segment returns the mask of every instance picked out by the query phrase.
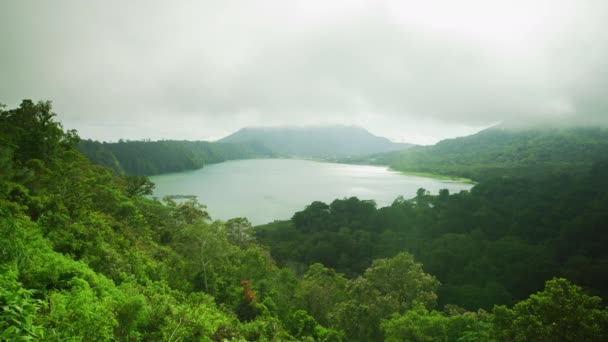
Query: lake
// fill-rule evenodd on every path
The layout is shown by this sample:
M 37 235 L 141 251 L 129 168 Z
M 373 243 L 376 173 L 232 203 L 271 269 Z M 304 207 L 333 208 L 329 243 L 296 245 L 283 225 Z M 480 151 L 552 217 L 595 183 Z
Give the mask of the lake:
M 224 220 L 235 217 L 246 217 L 254 224 L 260 224 L 278 220 L 289 219 L 295 212 L 303 210 L 310 203 L 317 200 L 329 203 L 334 199 L 355 196 L 361 199 L 373 199 L 380 207 L 389 205 L 400 195 L 410 199 L 415 196 L 417 189 L 424 188 L 436 195 L 440 189 L 447 189 L 452 193 L 471 189 L 471 184 L 405 175 L 389 170 L 385 167 L 329 163 L 292 159 L 249 159 L 207 165 L 199 170 L 153 176 L 149 178 L 156 184 L 154 195 L 161 198 L 167 195 L 197 195 L 200 202 L 206 204 L 212 218 Z

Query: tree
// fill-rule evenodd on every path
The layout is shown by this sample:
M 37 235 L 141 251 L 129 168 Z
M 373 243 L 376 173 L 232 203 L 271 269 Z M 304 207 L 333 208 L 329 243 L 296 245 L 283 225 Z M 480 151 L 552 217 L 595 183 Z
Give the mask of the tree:
M 130 197 L 139 196 L 152 195 L 155 185 L 148 177 L 144 176 L 125 176 L 125 190 Z
M 202 289 L 207 293 L 213 293 L 214 290 L 210 284 L 209 280 L 213 267 L 218 267 L 225 262 L 225 258 L 230 251 L 230 245 L 222 233 L 219 224 L 209 224 L 205 222 L 196 222 L 198 223 L 184 225 L 176 234 L 173 245 L 176 251 L 184 256 L 189 262 L 190 267 L 195 270 L 194 275 L 202 275 Z M 199 288 L 198 284 L 194 284 L 195 289 Z M 194 281 L 195 277 L 190 280 Z
M 288 323 L 288 328 L 291 334 L 298 339 L 302 339 L 307 337 L 312 338 L 318 338 L 316 332 L 318 325 L 314 318 L 309 315 L 306 311 L 302 310 L 296 310 L 292 315 Z
M 9 137 L 5 143 L 7 143 L 15 147 L 14 157 L 18 162 L 23 163 L 31 159 L 38 159 L 49 161 L 59 150 L 73 147 L 79 141 L 79 137 L 74 130 L 63 131 L 61 125 L 52 119 L 57 115 L 52 112 L 51 101 L 42 101 L 35 103 L 30 100 L 23 100 L 19 108 L 6 111 L 0 108 L 0 132 L 5 136 Z
M 225 223 L 225 227 L 228 239 L 232 243 L 242 248 L 246 247 L 254 238 L 251 233 L 252 226 L 248 219 L 243 217 L 236 218 L 230 219 Z
M 305 210 L 295 213 L 292 219 L 296 228 L 300 231 L 305 232 L 312 232 L 320 230 L 324 222 L 329 215 L 329 206 L 325 203 L 319 201 L 315 201 L 306 207 Z
M 504 306 L 498 306 L 493 309 L 494 317 L 493 321 L 496 337 L 502 341 L 608 341 L 608 309 L 602 308 L 601 298 L 587 295 L 577 286 L 562 278 L 555 278 L 547 282 L 544 290 L 532 295 L 527 299 L 518 303 L 511 309 Z
M 485 341 L 490 340 L 490 329 L 489 316 L 484 310 L 477 313 L 466 312 L 463 310 L 447 310 L 447 312 L 430 311 L 420 305 L 402 314 L 395 314 L 389 319 L 382 322 L 382 329 L 384 333 L 384 337 L 386 342 L 411 341 L 437 342 L 442 341 L 467 341 L 471 340 L 476 341 Z
M 418 305 L 427 308 L 431 308 L 435 305 L 437 297 L 436 293 L 439 283 L 435 278 L 422 270 L 422 265 L 416 262 L 411 254 L 403 252 L 392 258 L 375 260 L 370 268 L 366 270 L 363 276 L 351 281 L 348 287 L 349 300 L 339 303 L 330 317 L 332 323 L 347 332 L 349 338 L 357 340 L 380 340 L 382 336 L 380 325 L 381 321 L 389 317 L 394 313 L 402 313 Z
M 422 264 L 416 262 L 411 254 L 403 252 L 391 258 L 375 260 L 370 268 L 365 271 L 363 279 L 367 280 L 366 285 L 385 296 L 389 296 L 394 299 L 399 306 L 399 310 L 411 308 L 414 303 L 419 303 L 428 308 L 435 306 L 437 297 L 435 293 L 440 284 L 435 277 L 424 272 L 422 268 Z
M 196 198 L 187 200 L 183 202 L 179 203 L 165 196 L 164 200 L 167 204 L 172 210 L 172 215 L 174 219 L 176 224 L 190 224 L 202 222 L 205 222 L 211 219 L 209 214 L 206 209 L 205 205 L 198 202 Z
M 236 307 L 235 312 L 240 321 L 250 321 L 254 319 L 259 314 L 260 310 L 258 306 L 257 300 L 257 296 L 250 287 L 249 280 L 241 280 L 242 292 L 241 299 Z
M 295 297 L 298 305 L 308 312 L 321 324 L 325 326 L 329 325 L 329 314 L 338 304 L 346 299 L 346 288 L 348 281 L 345 277 L 334 270 L 324 267 L 322 264 L 316 263 L 311 265 L 296 288 Z

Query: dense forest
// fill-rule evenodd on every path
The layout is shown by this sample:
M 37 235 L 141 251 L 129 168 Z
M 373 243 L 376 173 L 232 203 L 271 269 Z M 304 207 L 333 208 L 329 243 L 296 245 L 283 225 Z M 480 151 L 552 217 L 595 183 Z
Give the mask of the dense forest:
M 202 168 L 205 164 L 222 162 L 228 160 L 265 157 L 272 157 L 276 155 L 261 144 L 255 142 L 246 144 L 234 143 L 217 143 L 202 141 L 176 141 L 172 140 L 150 141 L 120 141 L 116 143 L 99 142 L 90 140 L 83 140 L 77 145 L 78 149 L 94 163 L 108 167 L 120 174 L 137 175 L 151 175 L 197 169 Z
M 509 128 L 496 126 L 470 136 L 443 140 L 433 146 L 417 146 L 412 149 L 338 160 L 344 162 L 365 163 L 383 165 L 388 165 L 396 170 L 407 172 L 415 172 L 455 176 L 477 180 L 488 179 L 506 175 L 511 176 L 541 177 L 550 173 L 575 173 L 586 172 L 593 163 L 608 157 L 608 129 L 596 127 L 568 128 Z
M 396 199 L 391 206 L 377 209 L 374 202 L 351 198 L 333 201 L 330 205 L 316 201 L 302 211 L 295 214 L 290 221 L 279 221 L 256 228 L 256 239 L 270 247 L 273 258 L 280 264 L 303 270 L 309 264 L 318 262 L 352 278 L 362 275 L 375 259 L 390 257 L 405 250 L 413 254 L 424 266 L 424 270 L 437 277 L 442 284 L 438 292 L 440 305 L 454 304 L 470 310 L 481 308 L 488 310 L 495 304 L 511 304 L 541 289 L 546 281 L 555 276 L 565 277 L 583 286 L 595 294 L 608 298 L 608 251 L 605 247 L 608 243 L 608 213 L 605 209 L 608 202 L 608 162 L 596 163 L 589 173 L 581 178 L 567 175 L 553 176 L 540 180 L 503 178 L 478 184 L 472 190 L 450 195 L 446 189 L 432 197 L 421 188 L 412 200 Z
M 243 218 L 214 222 L 204 206 L 194 200 L 180 201 L 148 199 L 154 185 L 143 176 L 122 176 L 106 167 L 94 165 L 76 148 L 80 137 L 56 122 L 49 102 L 25 101 L 16 109 L 0 108 L 0 314 L 0 340 L 91 341 L 200 341 L 308 340 L 331 341 L 603 341 L 608 339 L 608 312 L 599 296 L 606 296 L 606 193 L 606 163 L 599 162 L 583 174 L 551 176 L 541 181 L 510 177 L 480 182 L 470 193 L 429 195 L 422 189 L 413 200 L 397 199 L 390 207 L 377 209 L 373 202 L 354 199 L 338 200 L 328 205 L 317 201 L 293 216 L 292 220 L 254 228 Z

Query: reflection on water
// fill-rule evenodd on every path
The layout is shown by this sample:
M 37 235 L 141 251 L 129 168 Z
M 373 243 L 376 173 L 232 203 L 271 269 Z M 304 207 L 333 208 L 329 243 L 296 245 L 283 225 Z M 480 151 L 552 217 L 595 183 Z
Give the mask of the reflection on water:
M 395 198 L 401 195 L 407 198 L 414 197 L 418 188 L 424 188 L 436 194 L 440 189 L 449 189 L 451 193 L 471 189 L 471 184 L 403 175 L 383 167 L 326 163 L 289 159 L 256 159 L 235 161 L 211 165 L 199 170 L 150 177 L 156 184 L 155 196 L 160 197 L 167 195 L 196 195 L 202 203 L 206 204 L 212 217 L 216 219 L 226 219 L 239 216 L 248 217 L 255 225 L 279 219 L 287 219 L 313 201 L 318 200 L 330 203 L 333 199 L 355 196 L 361 199 L 374 199 L 379 206 L 390 205 Z

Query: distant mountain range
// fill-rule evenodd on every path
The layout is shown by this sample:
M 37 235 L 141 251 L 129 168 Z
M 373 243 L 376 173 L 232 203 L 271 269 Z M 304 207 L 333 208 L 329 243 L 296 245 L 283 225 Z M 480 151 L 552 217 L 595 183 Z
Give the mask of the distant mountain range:
M 353 126 L 321 126 L 317 127 L 250 127 L 244 128 L 216 142 L 194 141 L 123 141 L 116 143 L 103 143 L 87 140 L 81 142 L 77 147 L 94 163 L 110 167 L 118 173 L 147 175 L 196 169 L 206 164 L 238 159 L 278 157 L 313 158 L 346 163 L 385 165 L 404 172 L 444 175 L 469 178 L 477 181 L 488 178 L 514 175 L 537 176 L 564 171 L 573 172 L 585 172 L 593 163 L 608 159 L 608 128 L 538 128 L 516 129 L 503 126 L 489 128 L 469 136 L 444 140 L 432 146 L 416 146 L 411 144 L 395 143 L 385 138 L 376 136 L 361 128 Z
M 415 146 L 407 143 L 395 143 L 386 138 L 377 136 L 362 128 L 355 126 L 310 126 L 306 127 L 246 127 L 218 141 L 225 143 L 260 143 L 275 153 L 282 156 L 312 158 L 326 158 L 345 157 L 402 150 Z
M 231 135 L 216 142 L 167 140 L 159 141 L 123 141 L 111 143 L 84 140 L 77 146 L 93 163 L 109 167 L 119 174 L 144 175 L 151 175 L 197 169 L 207 164 L 238 159 L 284 157 L 321 158 L 341 158 L 406 149 L 415 145 L 395 143 L 385 138 L 376 136 L 361 128 L 352 126 L 327 126 L 326 127 L 244 128 Z

